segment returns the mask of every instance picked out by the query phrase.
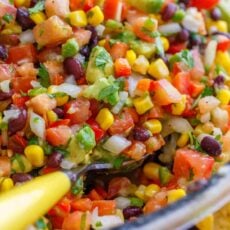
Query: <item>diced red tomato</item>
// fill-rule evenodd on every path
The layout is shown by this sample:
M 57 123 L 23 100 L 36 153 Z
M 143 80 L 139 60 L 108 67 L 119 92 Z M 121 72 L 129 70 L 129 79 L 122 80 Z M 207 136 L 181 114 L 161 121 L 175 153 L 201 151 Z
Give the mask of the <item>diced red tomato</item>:
M 224 52 L 230 49 L 230 39 L 225 39 L 227 40 L 220 41 L 218 44 L 217 49 L 223 52 Z
M 216 6 L 219 2 L 219 0 L 207 0 L 203 1 L 199 0 L 191 0 L 191 6 L 197 7 L 199 9 L 207 9 L 207 10 L 212 8 Z
M 89 198 L 91 199 L 89 200 L 103 200 L 103 197 L 94 189 L 93 189 L 89 192 L 88 197 Z
M 138 123 L 139 119 L 139 116 L 134 108 L 132 108 L 126 107 L 125 109 L 124 107 L 124 112 L 129 114 L 132 118 L 134 123 Z
M 143 92 L 149 91 L 151 83 L 152 80 L 151 80 L 147 78 L 142 78 L 144 79 L 139 80 L 137 84 L 136 89 Z
M 71 137 L 72 133 L 71 129 L 67 126 L 62 125 L 57 127 L 52 128 L 48 128 L 46 131 L 46 138 L 49 143 L 54 146 L 66 145 L 67 144 L 70 137 Z
M 12 150 L 14 151 L 12 152 L 19 153 L 23 153 L 25 148 L 27 145 L 27 140 L 26 142 L 25 138 L 18 134 L 14 134 L 16 135 L 11 136 L 8 141 L 8 148 Z
M 98 208 L 98 212 L 99 216 L 107 215 L 111 215 L 115 213 L 116 208 L 116 204 L 115 200 L 96 200 L 92 202 L 92 209 L 93 211 L 96 207 Z
M 124 58 L 128 49 L 128 45 L 126 43 L 120 42 L 115 43 L 112 47 L 110 47 L 108 48 L 108 52 L 109 52 L 113 59 L 114 60 L 118 59 L 119 58 Z
M 8 3 L 10 1 L 1 1 L 0 4 L 0 18 L 2 18 L 5 14 L 9 14 L 15 17 L 16 13 L 16 9 L 13 5 Z
M 58 170 L 58 168 L 47 167 L 43 167 L 45 168 L 42 168 L 41 172 L 40 170 L 41 174 L 42 175 L 48 174 L 54 172 Z
M 95 189 L 100 196 L 104 198 L 102 199 L 107 199 L 108 195 L 104 188 L 101 186 L 96 186 Z
M 203 84 L 200 82 L 191 81 L 190 85 L 191 95 L 194 99 L 195 98 L 199 95 L 200 95 L 200 94 L 204 89 L 205 88 L 204 84 Z
M 42 63 L 48 61 L 53 60 L 53 57 L 57 56 L 61 54 L 61 48 L 59 47 L 56 47 L 52 48 L 48 48 L 44 49 L 38 53 L 37 57 L 40 63 L 41 61 Z
M 97 122 L 95 120 L 91 119 L 86 122 L 90 125 L 90 126 L 94 132 L 96 141 L 98 142 L 105 134 L 105 131 L 101 129 Z
M 190 95 L 191 91 L 191 84 L 190 73 L 188 72 L 180 72 L 172 78 L 172 83 L 177 90 L 181 93 L 183 94 L 187 94 Z
M 64 221 L 61 229 L 66 230 L 90 230 L 90 215 L 88 213 L 84 213 L 79 211 L 75 211 L 64 218 Z
M 145 144 L 139 141 L 134 141 L 136 142 L 133 142 L 131 146 L 127 149 L 124 152 L 124 154 L 133 159 L 138 161 L 138 160 L 142 159 L 146 152 L 146 148 Z
M 49 216 L 49 219 L 52 225 L 52 228 L 57 229 L 61 229 L 62 227 L 62 223 L 63 225 L 64 218 L 59 216 Z
M 173 103 L 177 103 L 181 101 L 182 96 L 179 92 L 170 82 L 165 79 L 160 79 L 162 80 L 154 81 L 153 83 L 153 87 L 151 87 L 155 90 L 153 90 L 154 94 L 153 98 L 155 102 L 159 105 L 168 105 Z
M 109 183 L 108 190 L 108 197 L 109 199 L 114 197 L 119 194 L 120 195 L 121 195 L 126 192 L 127 192 L 131 184 L 130 180 L 126 177 L 117 177 L 113 178 Z
M 105 18 L 106 20 L 111 19 L 116 19 L 117 14 L 119 9 L 119 5 L 122 4 L 120 0 L 105 0 L 104 3 L 103 9 Z
M 14 78 L 12 82 L 12 86 L 15 92 L 18 93 L 23 92 L 25 93 L 32 88 L 31 81 L 36 80 L 36 77 L 32 76 L 21 76 L 23 77 L 18 77 Z
M 192 50 L 192 54 L 194 62 L 194 66 L 190 72 L 191 73 L 191 77 L 193 80 L 200 81 L 200 80 L 205 74 L 205 70 L 204 65 L 201 59 L 201 57 L 199 52 L 196 48 L 195 50 Z
M 76 40 L 79 46 L 82 47 L 87 44 L 89 43 L 92 33 L 91 31 L 83 29 L 79 29 L 75 32 L 74 33 L 74 37 Z
M 87 12 L 89 10 L 94 6 L 95 2 L 95 0 L 70 0 L 70 9 L 73 11 L 78 9 L 82 9 Z
M 12 97 L 13 103 L 13 104 L 19 108 L 25 108 L 26 106 L 26 102 L 31 98 L 28 96 L 23 96 L 17 93 L 15 93 L 15 95 L 14 93 Z
M 196 116 L 197 112 L 197 111 L 192 108 L 193 101 L 194 101 L 192 97 L 188 96 L 186 98 L 186 107 L 182 115 L 183 117 L 187 117 L 188 118 Z
M 64 107 L 65 113 L 65 117 L 66 119 L 70 119 L 70 123 L 71 125 L 78 124 L 82 123 L 88 120 L 91 115 L 90 107 L 90 103 L 88 100 L 84 99 L 76 99 L 76 100 L 68 102 Z
M 115 60 L 115 67 L 114 65 L 115 71 L 115 76 L 118 77 L 126 77 L 130 76 L 132 72 L 131 67 L 128 61 L 126 60 L 128 59 L 123 58 L 119 58 Z
M 63 83 L 64 83 L 64 77 L 62 75 L 58 74 L 56 75 L 54 75 L 50 77 L 50 81 L 52 85 L 59 85 Z
M 57 203 L 50 211 L 49 209 L 48 215 L 53 216 L 57 216 L 64 217 L 70 213 L 71 209 L 71 201 L 66 197 L 65 197 Z
M 195 177 L 192 179 L 197 179 L 208 178 L 211 176 L 214 163 L 214 159 L 212 157 L 204 155 L 201 153 L 194 150 L 188 149 L 180 149 L 176 151 L 176 153 L 174 161 L 173 171 L 175 175 L 177 178 L 184 177 L 184 178 L 188 179 L 191 177 Z
M 172 54 L 178 53 L 179 52 L 186 48 L 186 43 L 174 43 L 172 44 L 171 44 L 167 52 L 167 53 Z
M 62 125 L 67 126 L 68 126 L 70 122 L 70 120 L 68 119 L 60 119 L 62 120 L 58 120 L 50 124 L 49 127 L 52 128 L 60 126 L 64 126 Z
M 113 124 L 110 128 L 109 131 L 111 135 L 120 134 L 124 133 L 127 130 L 133 127 L 134 126 L 134 122 L 132 117 L 129 113 L 125 112 L 123 112 L 121 116 L 116 116 Z
M 34 63 L 36 60 L 36 50 L 33 44 L 24 44 L 26 45 L 22 45 L 13 47 L 12 46 L 9 50 L 7 62 L 17 64 L 21 62 L 29 62 Z
M 158 195 L 157 197 L 155 196 L 149 200 L 147 202 L 144 207 L 143 212 L 144 210 L 144 214 L 149 214 L 158 210 L 163 207 L 167 205 L 167 203 L 166 194 L 165 196 L 163 195 Z
M 92 201 L 88 198 L 80 198 L 82 199 L 77 199 L 71 202 L 71 206 L 74 210 L 79 211 L 85 212 L 87 211 L 91 211 L 92 207 Z

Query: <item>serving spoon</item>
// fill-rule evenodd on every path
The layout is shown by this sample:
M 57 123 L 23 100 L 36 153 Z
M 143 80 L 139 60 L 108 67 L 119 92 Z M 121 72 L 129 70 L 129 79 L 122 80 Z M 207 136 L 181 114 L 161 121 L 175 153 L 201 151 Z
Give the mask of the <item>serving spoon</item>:
M 66 194 L 70 189 L 72 183 L 76 181 L 81 176 L 85 175 L 87 172 L 92 171 L 98 172 L 99 171 L 107 172 L 109 174 L 116 173 L 133 170 L 142 165 L 146 157 L 144 158 L 138 161 L 132 160 L 124 162 L 119 169 L 114 168 L 113 164 L 107 163 L 94 163 L 87 165 L 80 166 L 71 170 L 67 170 L 59 171 L 37 177 L 34 179 L 21 185 L 15 187 L 11 190 L 4 193 L 0 195 L 0 230 L 24 230 L 42 216 Z

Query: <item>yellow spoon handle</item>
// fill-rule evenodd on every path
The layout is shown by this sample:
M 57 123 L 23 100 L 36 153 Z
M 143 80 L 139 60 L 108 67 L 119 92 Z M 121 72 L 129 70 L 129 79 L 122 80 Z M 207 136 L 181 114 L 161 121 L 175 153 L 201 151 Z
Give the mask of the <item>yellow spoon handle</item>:
M 11 190 L 0 195 L 0 230 L 25 230 L 28 225 L 32 224 L 43 215 L 60 199 L 67 193 L 71 186 L 70 180 L 66 174 L 62 172 L 56 172 L 45 175 L 38 177 L 33 180 L 22 185 L 16 187 Z

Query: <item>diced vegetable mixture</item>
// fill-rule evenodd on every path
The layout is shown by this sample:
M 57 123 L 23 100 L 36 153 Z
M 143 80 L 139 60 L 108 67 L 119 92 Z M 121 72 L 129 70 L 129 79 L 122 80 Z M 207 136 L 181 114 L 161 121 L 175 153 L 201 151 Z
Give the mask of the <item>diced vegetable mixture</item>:
M 130 175 L 124 176 L 106 176 L 106 180 L 97 179 L 90 186 L 84 183 L 84 177 L 77 180 L 67 195 L 61 200 L 43 217 L 33 224 L 35 229 L 54 229 L 73 230 L 106 229 L 134 220 L 139 216 L 154 212 L 184 197 L 187 193 L 203 186 L 216 170 L 230 159 L 230 0 L 8 0 L 0 0 L 0 186 L 0 193 L 5 192 L 37 176 L 94 162 L 109 162 L 118 170 L 124 162 L 131 160 L 138 161 L 148 156 L 146 163 Z

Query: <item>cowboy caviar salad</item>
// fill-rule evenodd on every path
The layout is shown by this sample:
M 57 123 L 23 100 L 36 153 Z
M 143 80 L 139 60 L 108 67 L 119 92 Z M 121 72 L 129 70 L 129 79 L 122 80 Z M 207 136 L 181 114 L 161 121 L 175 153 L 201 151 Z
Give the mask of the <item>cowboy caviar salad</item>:
M 80 165 L 98 161 L 112 163 L 115 168 L 119 168 L 125 161 L 141 159 L 147 155 L 151 155 L 150 160 L 144 166 L 133 173 L 133 177 L 114 176 L 106 183 L 102 180 L 97 180 L 88 188 L 84 187 L 83 178 L 79 179 L 65 197 L 60 201 L 43 217 L 34 224 L 30 229 L 59 229 L 70 230 L 105 229 L 153 212 L 174 202 L 204 184 L 220 166 L 230 159 L 230 40 L 230 6 L 228 0 L 47 0 L 0 0 L 0 7 L 0 147 L 0 192 L 2 193 L 37 176 L 63 169 L 70 169 Z M 196 226 L 200 229 L 206 229 L 211 225 L 212 217 Z

